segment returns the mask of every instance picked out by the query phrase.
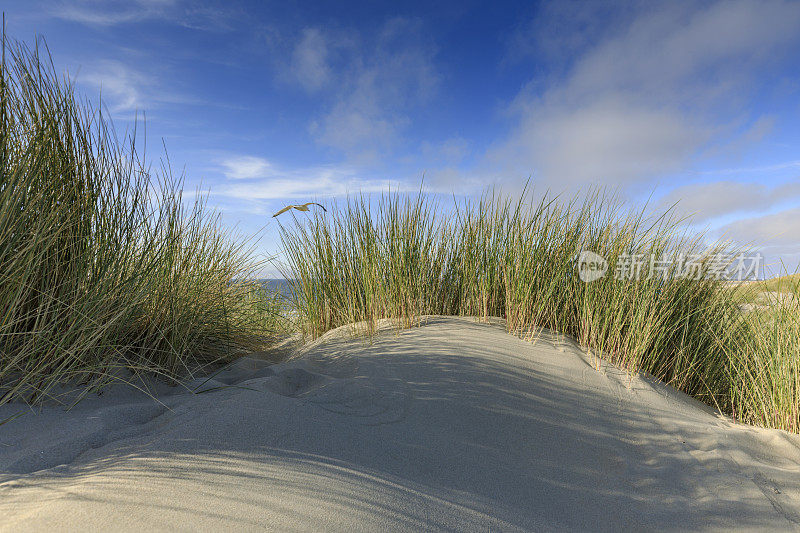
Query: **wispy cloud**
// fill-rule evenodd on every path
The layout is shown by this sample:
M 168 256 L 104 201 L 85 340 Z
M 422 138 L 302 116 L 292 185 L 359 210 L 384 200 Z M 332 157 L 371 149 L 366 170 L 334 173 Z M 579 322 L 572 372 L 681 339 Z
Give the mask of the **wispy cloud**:
M 127 113 L 137 111 L 141 111 L 146 108 L 147 100 L 144 96 L 145 90 L 153 85 L 153 79 L 120 61 L 114 60 L 104 60 L 96 63 L 88 68 L 78 79 L 82 82 L 99 89 L 103 101 L 114 114 Z
M 167 21 L 188 28 L 206 31 L 230 31 L 241 14 L 229 7 L 214 7 L 181 0 L 75 0 L 70 2 L 56 1 L 51 3 L 47 9 L 50 15 L 63 20 L 95 27 L 111 27 L 126 24 L 132 24 L 155 20 Z
M 372 160 L 389 152 L 411 121 L 411 110 L 431 96 L 439 84 L 439 75 L 433 63 L 434 47 L 425 34 L 419 21 L 397 17 L 389 21 L 374 35 L 352 31 L 330 30 L 320 27 L 304 29 L 293 49 L 290 64 L 291 79 L 308 91 L 316 91 L 324 87 L 329 97 L 325 99 L 325 112 L 310 124 L 309 130 L 318 143 L 335 149 L 358 161 Z
M 120 24 L 140 22 L 146 20 L 165 17 L 177 4 L 176 0 L 139 0 L 117 1 L 78 0 L 70 3 L 57 3 L 51 9 L 51 14 L 55 17 L 83 24 L 98 26 L 112 26 Z
M 98 92 L 103 104 L 108 107 L 115 119 L 130 120 L 137 113 L 148 112 L 149 117 L 154 117 L 150 113 L 168 105 L 202 105 L 225 106 L 217 102 L 207 101 L 188 93 L 181 93 L 167 83 L 168 78 L 137 67 L 132 62 L 118 59 L 106 59 L 95 61 L 81 68 L 75 80 L 89 89 L 89 95 L 93 97 Z
M 245 200 L 307 199 L 352 194 L 405 190 L 404 185 L 394 180 L 376 179 L 368 176 L 354 167 L 335 165 L 323 165 L 304 168 L 280 168 L 264 158 L 252 156 L 233 156 L 220 161 L 220 167 L 228 180 L 216 192 L 225 196 Z
M 235 180 L 242 179 L 262 179 L 275 177 L 278 175 L 270 162 L 264 158 L 252 156 L 234 156 L 221 161 L 223 172 L 226 178 Z
M 330 82 L 332 76 L 331 67 L 328 63 L 330 42 L 319 28 L 305 28 L 302 33 L 302 37 L 293 50 L 290 63 L 290 71 L 294 80 L 307 90 L 311 92 L 319 90 Z

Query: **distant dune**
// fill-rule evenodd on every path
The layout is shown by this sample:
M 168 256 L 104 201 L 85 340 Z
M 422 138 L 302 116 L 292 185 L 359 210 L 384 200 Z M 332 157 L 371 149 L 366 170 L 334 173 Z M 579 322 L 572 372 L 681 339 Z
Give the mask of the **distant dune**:
M 126 388 L 111 388 L 68 411 L 46 406 L 0 426 L 0 529 L 11 531 L 125 529 L 367 531 L 396 530 L 508 531 L 527 530 L 782 530 L 800 527 L 800 437 L 733 423 L 696 401 L 661 384 L 623 373 L 603 363 L 602 370 L 570 341 L 546 335 L 532 344 L 507 334 L 500 323 L 480 324 L 473 319 L 429 317 L 422 326 L 396 333 L 385 327 L 371 344 L 340 328 L 299 350 L 292 359 L 274 365 L 256 357 L 244 358 L 202 386 L 206 393 L 193 395 L 181 388 L 156 385 L 159 402 Z M 0 421 L 20 411 L 20 403 L 0 406 Z

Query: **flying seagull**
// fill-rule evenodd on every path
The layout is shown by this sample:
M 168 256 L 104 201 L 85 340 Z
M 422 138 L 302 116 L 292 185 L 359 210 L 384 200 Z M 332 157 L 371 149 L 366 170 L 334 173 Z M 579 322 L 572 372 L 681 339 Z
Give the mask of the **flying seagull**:
M 294 209 L 301 211 L 309 211 L 309 206 L 314 205 L 318 206 L 323 209 L 323 211 L 327 212 L 326 208 L 322 205 L 318 203 L 314 202 L 308 202 L 308 203 L 296 205 L 289 205 L 283 208 L 273 215 L 273 218 L 278 216 L 287 211 Z

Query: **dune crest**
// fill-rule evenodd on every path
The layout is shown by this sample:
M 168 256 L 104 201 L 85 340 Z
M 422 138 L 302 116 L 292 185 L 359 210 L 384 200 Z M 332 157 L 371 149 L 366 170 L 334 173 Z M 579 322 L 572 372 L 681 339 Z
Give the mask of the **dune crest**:
M 800 527 L 800 437 L 732 423 L 696 401 L 661 384 L 604 366 L 600 372 L 574 344 L 545 335 L 532 344 L 507 334 L 502 323 L 482 324 L 466 318 L 430 317 L 420 326 L 398 333 L 380 331 L 371 344 L 337 330 L 303 349 L 296 357 L 278 364 L 247 357 L 203 385 L 206 393 L 194 395 L 179 388 L 161 387 L 158 403 L 135 391 L 114 388 L 69 410 L 47 406 L 0 426 L 0 528 L 17 531 L 40 529 L 251 529 L 353 531 L 450 529 L 462 531 L 581 530 L 791 529 Z M 20 404 L 0 405 L 0 421 L 20 410 Z

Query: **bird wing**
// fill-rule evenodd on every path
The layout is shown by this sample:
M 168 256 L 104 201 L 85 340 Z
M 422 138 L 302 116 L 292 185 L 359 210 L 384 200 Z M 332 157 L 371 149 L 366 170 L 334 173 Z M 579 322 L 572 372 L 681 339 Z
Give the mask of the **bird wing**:
M 289 205 L 276 212 L 273 216 L 273 218 L 278 216 L 291 209 L 296 206 L 292 205 Z
M 289 210 L 294 209 L 305 212 L 309 211 L 309 206 L 314 205 L 318 206 L 323 209 L 323 211 L 327 212 L 327 209 L 322 205 L 318 203 L 314 202 L 309 202 L 304 204 L 298 205 L 289 205 L 280 210 L 272 216 L 273 218 L 278 216 Z
M 327 212 L 326 208 L 321 204 L 314 202 L 309 202 L 302 205 L 303 209 L 302 210 L 306 211 L 308 210 L 308 206 L 313 205 L 320 207 L 325 212 Z M 298 209 L 300 209 L 300 206 L 297 206 Z

